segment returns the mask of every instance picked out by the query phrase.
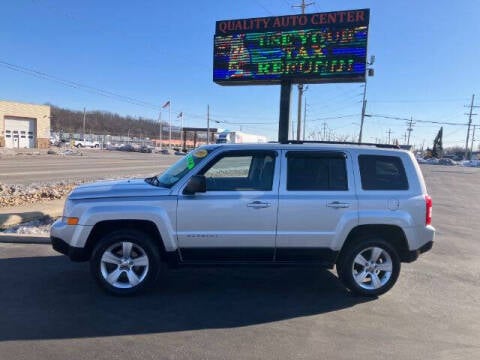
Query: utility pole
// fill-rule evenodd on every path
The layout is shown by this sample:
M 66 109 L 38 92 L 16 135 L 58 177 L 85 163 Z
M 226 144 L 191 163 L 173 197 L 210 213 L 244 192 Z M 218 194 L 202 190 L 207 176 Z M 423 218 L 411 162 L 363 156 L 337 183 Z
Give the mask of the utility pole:
M 207 146 L 210 142 L 210 116 L 209 105 L 207 105 Z
M 304 109 L 304 113 L 303 126 L 303 141 L 305 141 L 306 124 L 306 114 L 307 102 L 305 97 Z
M 366 96 L 366 92 L 367 82 L 365 81 L 363 96 L 362 106 L 361 121 L 359 136 L 359 138 L 358 142 L 360 143 L 362 142 L 363 128 L 365 114 L 367 101 L 365 98 Z
M 469 137 L 470 133 L 470 129 L 472 121 L 472 116 L 478 114 L 473 114 L 473 108 L 477 108 L 480 107 L 480 106 L 474 106 L 474 102 L 475 94 L 473 94 L 470 106 L 470 110 L 468 114 L 464 114 L 469 116 L 468 128 L 467 132 L 465 150 L 464 159 L 467 160 L 468 152 Z
M 297 124 L 297 136 L 296 140 L 300 142 L 301 126 L 301 119 L 302 103 L 302 99 L 304 91 L 304 89 L 303 84 L 298 84 L 298 103 Z M 302 0 L 302 3 L 299 5 L 293 5 L 292 8 L 301 8 L 302 14 L 305 14 L 305 10 L 307 7 L 315 4 L 314 2 L 306 3 L 305 4 L 305 0 Z
M 390 144 L 392 131 L 391 130 L 390 128 L 387 132 L 388 136 L 388 144 Z
M 362 142 L 363 128 L 366 109 L 367 102 L 366 98 L 367 84 L 367 80 L 368 76 L 373 76 L 374 74 L 374 69 L 372 68 L 366 68 L 365 77 L 365 81 L 363 95 L 362 107 L 361 120 L 359 136 L 359 138 L 358 142 L 360 143 Z M 367 65 L 373 65 L 375 61 L 375 57 L 373 54 L 370 58 L 370 61 L 367 61 Z
M 85 131 L 86 115 L 86 109 L 84 106 L 83 117 L 83 126 L 82 139 L 80 140 L 84 141 L 85 139 Z
M 408 129 L 407 127 L 408 136 L 407 145 L 410 145 L 410 139 L 411 133 L 413 130 L 413 126 L 415 123 L 413 121 L 413 117 L 411 117 L 410 121 L 408 123 Z
M 473 129 L 471 143 L 470 152 L 471 156 L 470 157 L 472 156 L 473 150 L 474 141 L 476 140 L 475 137 L 475 130 L 477 126 L 478 125 L 472 125 Z
M 302 3 L 299 5 L 292 5 L 292 8 L 301 8 L 302 12 L 302 14 L 304 14 L 307 7 L 315 4 L 315 2 L 305 3 L 305 0 L 302 0 Z

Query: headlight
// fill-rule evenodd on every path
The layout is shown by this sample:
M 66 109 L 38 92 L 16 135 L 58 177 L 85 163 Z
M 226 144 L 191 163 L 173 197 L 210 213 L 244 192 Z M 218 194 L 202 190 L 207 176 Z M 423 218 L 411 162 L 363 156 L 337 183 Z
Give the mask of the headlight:
M 63 212 L 63 216 L 64 218 L 69 216 L 73 207 L 73 201 L 68 199 L 65 202 Z
M 64 205 L 63 214 L 63 222 L 67 224 L 68 225 L 77 225 L 79 221 L 80 220 L 76 217 L 72 217 L 70 216 L 74 205 L 73 201 L 72 201 L 67 198 Z

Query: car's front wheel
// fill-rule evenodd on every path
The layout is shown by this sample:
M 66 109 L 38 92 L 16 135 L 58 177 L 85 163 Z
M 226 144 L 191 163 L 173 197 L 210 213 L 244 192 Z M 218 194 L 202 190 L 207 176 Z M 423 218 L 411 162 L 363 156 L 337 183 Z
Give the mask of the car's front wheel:
M 365 296 L 377 296 L 386 292 L 392 288 L 398 278 L 400 271 L 400 258 L 395 248 L 383 239 L 372 239 L 352 243 L 346 248 L 337 264 L 337 271 L 340 278 L 345 285 L 354 293 Z
M 161 262 L 159 252 L 152 239 L 148 234 L 135 230 L 117 230 L 106 235 L 100 239 L 92 255 L 90 266 L 93 275 L 102 288 L 115 295 L 132 295 L 149 287 L 154 283 L 158 276 Z

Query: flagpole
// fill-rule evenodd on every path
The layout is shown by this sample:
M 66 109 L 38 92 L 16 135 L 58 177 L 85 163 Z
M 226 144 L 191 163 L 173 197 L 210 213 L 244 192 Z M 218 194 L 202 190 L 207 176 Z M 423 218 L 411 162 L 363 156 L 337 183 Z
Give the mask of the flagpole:
M 163 136 L 162 133 L 162 129 L 161 114 L 161 110 L 160 108 L 159 117 L 159 146 L 161 150 L 162 148 L 162 139 L 163 141 L 162 136 Z
M 183 112 L 181 112 L 181 148 L 183 151 L 186 146 L 185 147 L 183 146 L 184 142 L 184 135 L 183 131 L 184 123 Z
M 172 131 L 171 114 L 171 103 L 169 100 L 168 104 L 169 102 L 169 147 L 171 150 L 172 144 Z

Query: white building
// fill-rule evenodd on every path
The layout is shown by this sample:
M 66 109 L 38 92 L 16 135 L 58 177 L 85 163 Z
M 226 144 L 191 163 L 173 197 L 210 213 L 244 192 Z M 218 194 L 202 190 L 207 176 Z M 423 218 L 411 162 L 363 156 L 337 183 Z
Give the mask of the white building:
M 49 148 L 51 106 L 13 102 L 0 100 L 0 147 L 13 148 Z

